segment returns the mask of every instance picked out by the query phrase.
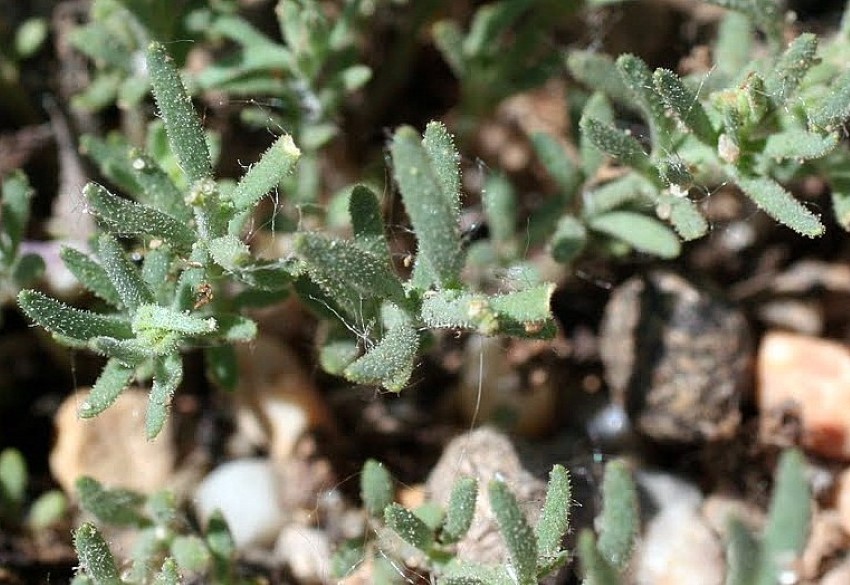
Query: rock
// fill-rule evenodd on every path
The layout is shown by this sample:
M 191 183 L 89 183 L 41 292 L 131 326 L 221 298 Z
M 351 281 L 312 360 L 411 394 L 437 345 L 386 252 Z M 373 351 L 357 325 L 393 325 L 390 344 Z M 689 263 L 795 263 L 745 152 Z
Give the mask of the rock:
M 836 508 L 840 516 L 840 522 L 845 532 L 850 536 L 850 467 L 840 474 L 837 482 L 836 501 Z
M 636 585 L 677 585 L 685 582 L 691 585 L 721 585 L 725 580 L 725 563 L 724 550 L 716 534 L 702 517 L 699 511 L 703 500 L 701 493 L 695 485 L 667 473 L 641 471 L 636 474 L 637 481 L 658 511 L 649 521 L 633 556 L 632 568 Z
M 848 535 L 842 527 L 843 519 L 841 514 L 834 510 L 818 510 L 813 514 L 808 540 L 800 561 L 798 565 L 801 576 L 804 580 L 814 580 L 821 574 L 823 565 L 846 551 L 848 543 Z M 844 583 L 850 583 L 849 579 Z
M 330 413 L 324 400 L 299 361 L 289 348 L 273 337 L 261 335 L 252 344 L 242 344 L 236 347 L 240 374 L 235 395 L 238 401 L 237 410 L 237 425 L 242 436 L 255 445 L 267 446 L 271 458 L 277 461 L 284 461 L 290 456 L 298 439 L 305 431 L 321 427 L 333 431 Z
M 75 480 L 82 475 L 90 476 L 109 487 L 120 487 L 144 493 L 151 493 L 168 486 L 173 476 L 176 454 L 171 438 L 170 419 L 156 440 L 148 441 L 145 434 L 145 417 L 149 393 L 140 389 L 126 389 L 113 405 L 94 418 L 81 419 L 78 414 L 80 406 L 87 400 L 88 390 L 78 391 L 64 400 L 54 417 L 58 437 L 49 459 L 50 468 L 54 477 L 66 493 L 73 494 Z
M 467 535 L 457 544 L 457 555 L 459 559 L 486 564 L 501 564 L 509 557 L 490 506 L 487 487 L 488 483 L 497 476 L 505 481 L 525 511 L 530 522 L 534 525 L 546 492 L 546 484 L 524 469 L 513 445 L 505 435 L 491 428 L 484 427 L 461 435 L 452 440 L 444 450 L 426 483 L 426 490 L 430 500 L 446 507 L 454 482 L 465 475 L 479 481 L 479 488 L 475 516 Z
M 701 511 L 703 517 L 711 529 L 723 539 L 727 538 L 730 520 L 734 518 L 740 521 L 754 534 L 760 534 L 765 522 L 764 513 L 756 507 L 743 499 L 723 494 L 710 494 L 703 503 Z
M 331 546 L 325 533 L 317 529 L 294 524 L 289 524 L 283 528 L 276 541 L 275 548 L 275 555 L 282 563 L 286 565 L 299 583 L 322 583 L 329 582 L 332 568 L 331 560 L 333 556 Z
M 273 543 L 285 521 L 284 515 L 279 504 L 276 477 L 271 463 L 267 460 L 258 458 L 250 459 L 246 458 L 225 463 L 211 472 L 196 489 L 193 500 L 193 504 L 202 524 L 206 524 L 213 512 L 220 510 L 228 524 L 237 548 L 244 550 L 251 547 L 269 545 Z
M 695 509 L 688 506 L 668 506 L 650 520 L 634 557 L 633 564 L 636 584 L 641 585 L 720 585 L 724 583 L 725 571 L 724 550 L 715 534 Z
M 717 296 L 695 286 L 676 274 L 665 271 L 653 271 L 648 276 L 629 279 L 614 291 L 605 310 L 600 331 L 600 352 L 605 368 L 605 377 L 611 390 L 613 399 L 623 405 L 640 433 L 662 442 L 691 443 L 723 439 L 733 435 L 740 421 L 739 405 L 750 360 L 750 337 L 746 320 L 740 311 Z
M 772 331 L 763 336 L 757 359 L 757 397 L 760 414 L 760 436 L 763 442 L 782 445 L 799 440 L 806 449 L 820 456 L 837 459 L 850 459 L 850 351 L 845 345 L 829 340 L 782 332 Z
M 850 582 L 850 558 L 845 558 L 842 562 L 828 571 L 823 577 L 820 582 L 820 585 L 845 585 Z

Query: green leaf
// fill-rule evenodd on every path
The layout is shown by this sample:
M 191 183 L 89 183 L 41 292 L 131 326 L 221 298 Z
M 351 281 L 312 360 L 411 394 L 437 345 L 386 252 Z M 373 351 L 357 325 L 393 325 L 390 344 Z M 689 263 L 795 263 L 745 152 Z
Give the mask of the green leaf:
M 727 570 L 725 585 L 751 585 L 756 583 L 756 576 L 759 566 L 760 555 L 759 544 L 744 524 L 739 519 L 732 517 L 728 523 L 727 532 L 726 554 Z
M 90 477 L 82 476 L 75 481 L 75 488 L 82 508 L 93 515 L 100 521 L 107 524 L 118 526 L 141 526 L 146 522 L 140 511 L 146 499 L 141 494 L 125 489 L 107 489 L 98 481 Z
M 549 245 L 550 254 L 557 262 L 568 263 L 581 253 L 585 246 L 587 239 L 587 231 L 583 223 L 575 217 L 568 215 L 564 215 L 558 221 L 555 231 L 550 240 Z
M 140 305 L 154 302 L 153 295 L 142 278 L 138 268 L 129 260 L 115 237 L 108 233 L 102 233 L 98 239 L 98 254 L 103 268 L 125 307 L 131 311 L 137 310 Z
M 62 491 L 53 489 L 43 493 L 33 503 L 27 515 L 27 524 L 30 529 L 36 532 L 50 527 L 61 521 L 65 516 L 69 507 L 68 498 Z
M 0 217 L 2 221 L 0 225 L 0 263 L 4 262 L 10 264 L 17 254 L 20 243 L 24 236 L 29 219 L 31 202 L 34 192 L 25 174 L 19 170 L 14 170 L 7 176 L 3 178 L 0 194 Z
M 825 228 L 817 215 L 808 209 L 774 180 L 764 177 L 738 177 L 736 182 L 748 197 L 761 209 L 778 222 L 807 237 L 816 237 L 824 234 Z
M 592 143 L 584 133 L 579 136 L 579 148 L 582 171 L 585 179 L 593 179 L 599 169 L 605 161 L 606 155 Z M 605 95 L 600 92 L 594 92 L 587 101 L 582 111 L 582 118 L 594 119 L 604 124 L 611 125 L 614 121 L 614 113 Z
M 809 123 L 811 127 L 829 130 L 839 130 L 841 126 L 850 116 L 850 71 L 845 71 L 832 83 L 821 102 L 810 114 Z
M 19 450 L 12 448 L 5 448 L 0 454 L 0 512 L 9 507 L 13 511 L 18 511 L 23 504 L 26 494 L 26 489 L 29 478 L 25 459 Z
M 483 209 L 486 216 L 490 231 L 490 239 L 497 245 L 503 245 L 512 240 L 515 234 L 517 213 L 516 212 L 517 203 L 514 189 L 506 177 L 500 173 L 489 175 L 481 195 Z
M 167 332 L 188 336 L 197 336 L 206 335 L 217 332 L 218 328 L 217 321 L 213 318 L 205 318 L 195 317 L 190 314 L 154 304 L 145 304 L 140 306 L 135 313 L 132 325 L 134 331 L 140 334 Z
M 816 35 L 809 33 L 803 33 L 794 40 L 780 57 L 778 61 L 765 78 L 765 87 L 769 96 L 777 107 L 782 107 L 796 91 L 808 71 L 818 61 L 816 56 L 818 41 Z
M 96 216 L 106 224 L 113 233 L 127 235 L 144 235 L 170 242 L 179 252 L 188 253 L 196 239 L 194 232 L 182 222 L 156 209 L 117 197 L 96 183 L 88 183 L 83 190 L 83 194 Z
M 163 562 L 163 564 L 159 572 L 154 576 L 153 585 L 178 585 L 182 582 L 182 578 L 179 572 L 178 562 L 174 558 L 168 557 Z M 188 537 L 177 537 L 180 538 L 190 538 Z
M 191 185 L 203 179 L 212 179 L 212 168 L 209 151 L 198 117 L 173 61 L 161 43 L 150 43 L 146 54 L 148 69 L 153 87 L 153 91 L 160 114 L 164 121 L 170 145 Z
M 674 258 L 679 255 L 681 248 L 679 240 L 673 232 L 661 223 L 654 219 L 638 213 L 627 211 L 613 211 L 590 218 L 587 223 L 590 229 L 610 235 L 627 243 L 637 250 L 664 258 Z
M 570 510 L 572 503 L 572 495 L 571 484 L 568 471 L 561 465 L 555 465 L 550 473 L 545 502 L 536 529 L 538 553 L 541 558 L 550 558 L 557 557 L 563 549 L 562 542 L 569 526 Z
M 107 357 L 116 359 L 128 367 L 135 367 L 160 353 L 173 349 L 176 345 L 178 339 L 171 339 L 170 347 L 166 347 L 162 344 L 154 346 L 137 339 L 120 340 L 109 337 L 97 337 L 89 340 L 88 347 L 94 352 Z
M 311 276 L 333 296 L 340 287 L 345 287 L 357 294 L 370 298 L 386 299 L 400 305 L 406 305 L 406 296 L 400 280 L 394 273 L 388 263 L 349 241 L 332 239 L 320 234 L 303 232 L 297 235 L 294 242 L 294 248 L 308 263 Z
M 584 576 L 583 585 L 622 585 L 617 572 L 607 561 L 604 556 L 597 547 L 596 541 L 592 531 L 588 529 L 583 529 L 579 535 L 578 544 L 578 554 Z
M 585 85 L 601 93 L 622 104 L 626 104 L 634 108 L 630 92 L 618 70 L 616 65 L 610 57 L 597 51 L 583 50 L 570 51 L 567 57 L 567 66 L 572 76 Z
M 555 285 L 548 283 L 522 290 L 489 297 L 490 305 L 498 317 L 500 324 L 500 333 L 514 336 L 540 338 L 551 338 L 555 333 L 555 328 L 551 313 L 550 306 L 551 297 L 555 289 Z
M 134 369 L 125 365 L 122 361 L 112 357 L 107 362 L 85 401 L 79 406 L 79 417 L 84 418 L 91 418 L 99 414 L 114 403 L 123 390 L 127 388 L 134 375 Z
M 428 122 L 422 141 L 422 145 L 429 159 L 443 196 L 452 208 L 455 217 L 459 216 L 460 210 L 460 190 L 461 186 L 460 169 L 460 156 L 455 146 L 451 135 L 441 122 Z
M 805 160 L 822 158 L 835 149 L 839 141 L 838 133 L 832 132 L 825 135 L 814 133 L 801 129 L 793 129 L 772 134 L 767 138 L 763 152 L 765 156 L 778 159 L 786 159 Z
M 447 169 L 434 169 L 432 165 L 433 159 L 420 142 L 418 134 L 411 127 L 403 127 L 396 131 L 390 148 L 393 162 L 395 180 L 398 184 L 404 204 L 418 239 L 418 252 L 416 261 L 417 283 L 423 288 L 430 288 L 432 284 L 439 288 L 453 288 L 458 286 L 463 263 L 458 222 L 457 204 L 447 196 L 444 190 L 448 181 L 444 176 L 452 173 Z
M 463 50 L 463 32 L 455 21 L 451 20 L 442 20 L 435 23 L 432 27 L 432 35 L 434 43 L 444 59 L 451 69 L 455 77 L 461 80 L 467 76 L 468 72 L 466 57 Z
M 93 524 L 85 523 L 74 531 L 73 537 L 75 549 L 79 560 L 80 566 L 95 585 L 121 585 L 118 568 L 106 542 Z
M 659 217 L 668 220 L 681 238 L 686 241 L 691 241 L 701 237 L 707 233 L 709 225 L 707 221 L 687 195 L 676 195 L 666 192 L 659 193 L 656 208 L 656 212 Z
M 191 217 L 190 209 L 183 200 L 183 195 L 168 175 L 154 159 L 139 149 L 132 148 L 126 153 L 130 163 L 130 174 L 140 189 L 134 189 L 128 192 L 134 193 L 140 202 L 159 210 L 183 222 L 189 221 Z
M 635 55 L 623 54 L 617 59 L 616 64 L 625 84 L 640 107 L 651 129 L 653 151 L 660 149 L 669 149 L 672 143 L 674 134 L 672 120 L 667 116 L 664 102 L 656 91 L 652 73 L 644 61 Z
M 351 192 L 349 200 L 349 214 L 351 218 L 355 244 L 378 259 L 384 260 L 388 263 L 390 259 L 388 245 L 384 230 L 384 225 L 380 203 L 374 193 L 367 187 L 363 185 L 356 185 Z
M 597 520 L 600 534 L 598 544 L 599 551 L 606 561 L 618 569 L 623 570 L 628 564 L 638 531 L 639 525 L 637 491 L 626 464 L 619 460 L 614 460 L 606 464 L 603 478 L 602 493 L 603 500 L 601 513 Z
M 708 0 L 709 3 L 740 12 L 747 16 L 773 43 L 777 43 L 781 40 L 784 20 L 782 8 L 773 0 Z
M 811 493 L 806 476 L 806 462 L 802 452 L 791 449 L 785 451 L 780 457 L 773 494 L 763 538 L 762 551 L 763 557 L 757 582 L 760 585 L 776 584 L 781 573 L 788 567 L 793 565 L 793 560 L 801 555 L 806 545 L 810 525 L 811 501 Z
M 183 366 L 181 356 L 177 353 L 172 353 L 167 355 L 155 358 L 153 366 L 153 381 L 148 404 L 146 419 L 146 435 L 148 440 L 153 440 L 158 436 L 165 424 L 170 410 L 172 398 L 183 378 Z
M 380 517 L 387 506 L 393 502 L 393 489 L 392 478 L 383 464 L 373 459 L 368 459 L 364 464 L 360 479 L 360 494 L 366 511 L 373 517 Z
M 344 370 L 344 376 L 354 382 L 364 384 L 378 384 L 393 392 L 400 392 L 407 383 L 412 373 L 414 362 L 419 345 L 419 338 L 415 329 L 411 324 L 402 321 L 391 327 L 380 341 L 364 355 L 353 362 Z
M 581 118 L 580 127 L 583 137 L 585 137 L 601 151 L 613 157 L 623 164 L 645 173 L 651 172 L 649 156 L 645 153 L 639 142 L 633 137 L 609 125 L 592 118 Z
M 207 247 L 214 262 L 223 268 L 228 271 L 238 271 L 247 265 L 252 259 L 249 247 L 236 236 L 228 234 L 214 239 L 207 242 Z
M 238 363 L 233 345 L 219 345 L 205 348 L 204 351 L 205 373 L 211 382 L 220 388 L 227 391 L 234 391 L 238 382 L 239 372 Z
M 213 569 L 211 573 L 212 582 L 232 583 L 231 567 L 236 550 L 234 541 L 226 522 L 220 511 L 215 511 L 206 525 L 205 538 L 206 542 L 213 559 Z
M 740 13 L 729 11 L 722 20 L 719 27 L 714 48 L 714 61 L 717 65 L 718 70 L 726 79 L 731 80 L 738 78 L 751 62 L 753 39 L 753 31 L 750 19 Z
M 434 536 L 430 528 L 417 516 L 411 511 L 396 503 L 392 503 L 384 509 L 384 520 L 387 526 L 397 533 L 406 542 L 423 551 L 429 551 L 434 543 Z
M 431 292 L 423 297 L 421 312 L 421 318 L 428 328 L 458 328 L 474 330 L 484 335 L 494 335 L 498 333 L 500 324 L 496 313 L 493 309 L 488 298 L 482 294 L 452 290 L 448 291 Z
M 694 133 L 697 138 L 704 143 L 713 147 L 717 144 L 717 133 L 706 112 L 699 100 L 697 95 L 687 88 L 679 77 L 671 71 L 666 69 L 657 69 L 653 75 L 654 84 L 666 105 L 673 111 L 681 122 Z
M 452 544 L 461 540 L 466 534 L 470 527 L 475 514 L 478 484 L 474 478 L 468 477 L 462 477 L 455 481 L 446 510 L 446 515 L 440 533 L 440 542 L 444 544 Z
M 171 543 L 170 547 L 170 552 L 179 567 L 192 572 L 201 572 L 205 571 L 211 560 L 211 556 L 203 539 L 195 535 L 177 535 Z
M 516 575 L 516 584 L 521 585 L 538 585 L 536 572 L 538 552 L 536 538 L 516 500 L 504 481 L 498 480 L 493 480 L 489 483 L 488 490 L 492 511 L 498 523 L 500 531 L 505 542 L 511 559 L 511 564 Z
M 647 199 L 651 200 L 657 196 L 657 189 L 638 173 L 632 172 L 602 185 L 590 192 L 585 201 L 583 214 L 589 217 L 613 210 L 629 202 Z
M 31 290 L 23 290 L 18 295 L 18 304 L 27 316 L 50 333 L 64 337 L 82 341 L 101 336 L 125 339 L 134 336 L 128 322 L 115 318 L 97 314 L 87 311 L 70 307 L 39 292 Z
M 105 301 L 115 306 L 121 306 L 121 300 L 118 294 L 103 267 L 89 256 L 71 247 L 63 246 L 60 252 L 60 257 L 69 270 L 86 289 Z
M 555 182 L 564 195 L 563 204 L 568 204 L 582 181 L 581 172 L 573 160 L 567 153 L 563 145 L 548 134 L 538 132 L 531 135 L 532 146 L 538 159 Z
M 294 168 L 301 155 L 291 136 L 287 134 L 278 138 L 275 142 L 249 170 L 240 180 L 230 197 L 236 210 L 250 209 L 265 195 L 277 186 Z
M 846 169 L 844 164 L 831 168 L 827 175 L 829 180 L 834 215 L 836 220 L 845 231 L 850 231 L 850 169 Z
M 27 19 L 18 25 L 14 40 L 15 44 L 15 52 L 19 58 L 28 58 L 35 54 L 44 43 L 48 35 L 49 31 L 47 20 L 43 18 L 37 18 L 33 17 Z

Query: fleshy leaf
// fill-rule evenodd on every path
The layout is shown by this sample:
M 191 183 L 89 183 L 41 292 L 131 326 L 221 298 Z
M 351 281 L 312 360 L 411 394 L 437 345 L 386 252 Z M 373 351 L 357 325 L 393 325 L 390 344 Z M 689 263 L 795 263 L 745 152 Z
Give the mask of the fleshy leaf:
M 747 196 L 755 202 L 757 206 L 774 219 L 798 233 L 805 236 L 814 237 L 823 235 L 825 228 L 817 215 L 808 209 L 779 184 L 770 178 L 760 177 L 749 178 L 739 177 L 737 183 Z
M 627 211 L 613 211 L 593 217 L 588 220 L 588 226 L 593 230 L 605 233 L 627 243 L 637 250 L 664 258 L 674 258 L 680 253 L 681 247 L 679 240 L 671 230 L 657 220 L 638 213 Z

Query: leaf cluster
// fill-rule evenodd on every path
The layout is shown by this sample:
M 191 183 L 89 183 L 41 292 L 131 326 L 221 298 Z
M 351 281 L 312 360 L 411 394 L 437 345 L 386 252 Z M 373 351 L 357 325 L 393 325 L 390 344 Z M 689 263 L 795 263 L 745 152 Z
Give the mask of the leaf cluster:
M 14 448 L 7 448 L 0 451 L 0 522 L 10 530 L 25 527 L 34 532 L 40 531 L 56 524 L 65 517 L 68 506 L 67 497 L 59 490 L 49 490 L 43 493 L 31 503 L 28 502 L 28 491 L 30 479 L 26 462 L 22 454 Z
M 543 338 L 554 335 L 554 325 L 549 312 L 549 300 L 554 288 L 552 284 L 532 284 L 524 289 L 500 294 L 484 294 L 471 290 L 461 279 L 465 260 L 460 231 L 460 187 L 459 156 L 444 125 L 431 122 L 421 138 L 412 128 L 402 127 L 394 133 L 390 148 L 394 177 L 417 239 L 417 253 L 409 257 L 413 269 L 406 281 L 394 268 L 377 196 L 365 186 L 356 186 L 351 192 L 348 206 L 354 238 L 340 239 L 320 233 L 298 233 L 294 250 L 305 262 L 309 285 L 302 294 L 320 311 L 338 317 L 343 325 L 331 332 L 321 350 L 320 360 L 326 370 L 358 383 L 378 385 L 397 392 L 407 384 L 413 370 L 422 330 L 451 329 L 476 331 L 483 334 Z
M 436 577 L 439 584 L 495 584 L 534 584 L 557 571 L 569 562 L 570 554 L 562 544 L 568 531 L 572 501 L 569 474 L 563 466 L 557 465 L 551 470 L 545 500 L 536 527 L 529 524 L 516 499 L 504 481 L 495 478 L 487 487 L 490 504 L 509 556 L 500 566 L 488 566 L 459 559 L 455 555 L 455 545 L 466 537 L 474 518 L 479 483 L 473 478 L 463 477 L 456 481 L 445 509 L 428 502 L 413 511 L 393 502 L 392 478 L 381 464 L 371 460 L 364 465 L 361 477 L 361 496 L 367 512 L 375 521 L 384 525 L 425 556 L 427 569 Z M 635 488 L 625 464 L 619 460 L 606 464 L 603 486 L 603 509 L 596 523 L 600 529 L 598 543 L 592 531 L 585 529 L 580 536 L 578 552 L 587 583 L 617 583 L 618 573 L 627 565 L 638 529 L 637 497 Z M 346 569 L 338 558 L 340 570 Z
M 98 183 L 88 183 L 83 192 L 87 208 L 98 220 L 99 233 L 90 252 L 65 247 L 61 254 L 64 263 L 85 288 L 102 302 L 97 312 L 72 307 L 34 290 L 23 290 L 17 300 L 25 313 L 66 345 L 87 348 L 109 359 L 80 411 L 81 417 L 95 416 L 113 403 L 128 384 L 152 379 L 147 421 L 147 435 L 153 439 L 164 426 L 172 397 L 183 377 L 181 350 L 194 345 L 205 345 L 210 376 L 224 387 L 234 387 L 236 364 L 232 344 L 253 339 L 257 326 L 239 313 L 246 294 L 265 293 L 271 300 L 280 299 L 292 277 L 288 262 L 256 260 L 240 237 L 243 223 L 260 199 L 293 169 L 300 153 L 288 135 L 281 136 L 235 186 L 215 182 L 207 141 L 174 64 L 160 44 L 152 43 L 147 52 L 147 63 L 170 148 L 178 166 L 179 180 L 174 180 L 152 155 L 137 149 L 116 150 L 99 160 L 109 163 L 110 175 L 118 177 L 133 199 L 120 197 Z M 90 139 L 89 145 L 104 151 L 104 145 Z
M 74 531 L 74 544 L 80 563 L 79 570 L 72 583 L 76 585 L 164 585 L 181 583 L 190 576 L 218 585 L 228 585 L 242 583 L 235 572 L 235 546 L 225 521 L 220 514 L 213 514 L 201 535 L 193 532 L 179 511 L 174 497 L 170 492 L 164 491 L 147 496 L 123 489 L 108 489 L 92 478 L 80 477 L 76 483 L 80 505 L 102 525 L 133 528 L 136 532 L 136 538 L 129 556 L 130 567 L 122 571 L 100 529 L 92 522 L 85 522 Z

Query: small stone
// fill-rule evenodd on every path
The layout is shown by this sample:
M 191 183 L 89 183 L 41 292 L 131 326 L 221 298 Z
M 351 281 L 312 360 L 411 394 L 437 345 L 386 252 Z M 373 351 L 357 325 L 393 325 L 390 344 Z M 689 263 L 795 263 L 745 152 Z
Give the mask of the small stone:
M 850 582 L 850 558 L 846 558 L 842 562 L 828 571 L 823 577 L 820 582 L 820 585 L 845 585 Z
M 278 501 L 276 476 L 270 461 L 263 459 L 256 458 L 231 461 L 220 466 L 211 472 L 196 489 L 193 500 L 194 507 L 204 525 L 216 510 L 220 510 L 229 527 L 236 545 L 241 550 L 257 546 L 265 546 L 273 543 L 285 521 L 284 515 Z
M 49 463 L 52 475 L 67 494 L 75 494 L 74 482 L 81 476 L 89 476 L 109 487 L 119 487 L 145 493 L 151 493 L 168 486 L 173 477 L 176 454 L 171 439 L 170 420 L 155 441 L 146 440 L 145 419 L 149 393 L 139 389 L 126 389 L 112 406 L 93 418 L 81 419 L 78 414 L 80 407 L 87 403 L 88 390 L 78 391 L 64 400 L 54 418 L 57 431 L 56 443 L 50 455 Z
M 321 427 L 327 430 L 333 430 L 331 416 L 326 404 L 300 362 L 290 349 L 271 336 L 261 335 L 253 343 L 240 345 L 236 347 L 240 375 L 236 395 L 238 401 L 237 412 L 237 422 L 241 435 L 256 445 L 267 446 L 272 459 L 279 462 L 284 461 L 290 456 L 299 438 L 305 431 Z
M 689 506 L 668 506 L 660 511 L 648 524 L 634 557 L 635 583 L 639 585 L 719 585 L 724 583 L 725 571 L 724 550 L 715 534 L 695 509 Z
M 325 533 L 317 529 L 294 524 L 284 526 L 277 539 L 275 546 L 275 555 L 287 567 L 299 583 L 323 583 L 330 582 L 332 553 L 331 546 Z
M 840 516 L 840 522 L 845 532 L 850 536 L 850 467 L 840 474 L 837 483 L 836 508 Z
M 848 543 L 848 536 L 842 526 L 843 520 L 842 515 L 834 510 L 817 510 L 812 517 L 808 540 L 799 564 L 801 575 L 805 580 L 815 580 L 821 573 L 823 568 L 828 561 L 840 555 L 846 550 Z
M 649 275 L 629 279 L 614 291 L 605 310 L 600 330 L 600 352 L 605 368 L 605 376 L 615 402 L 623 405 L 639 432 L 658 441 L 684 444 L 728 438 L 734 434 L 741 418 L 739 406 L 750 358 L 750 338 L 747 321 L 739 310 L 719 297 L 693 285 L 679 275 L 665 271 L 653 271 Z
M 725 570 L 724 550 L 716 534 L 700 514 L 703 497 L 697 486 L 672 474 L 661 472 L 640 471 L 636 475 L 637 480 L 657 512 L 650 520 L 633 556 L 632 567 L 636 585 L 677 585 L 685 582 L 691 585 L 719 585 L 724 582 Z
M 762 340 L 757 361 L 758 386 L 757 391 L 760 414 L 760 434 L 762 441 L 772 444 L 783 444 L 799 440 L 805 448 L 818 455 L 836 459 L 850 459 L 850 351 L 847 346 L 830 340 L 789 333 L 773 331 L 766 333 Z M 785 439 L 783 434 L 799 434 Z

